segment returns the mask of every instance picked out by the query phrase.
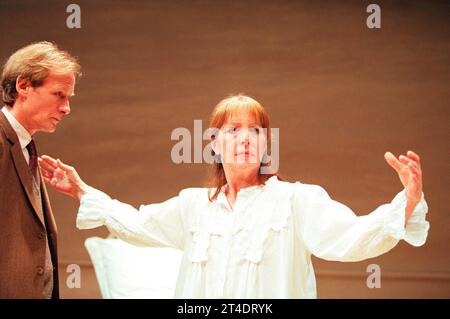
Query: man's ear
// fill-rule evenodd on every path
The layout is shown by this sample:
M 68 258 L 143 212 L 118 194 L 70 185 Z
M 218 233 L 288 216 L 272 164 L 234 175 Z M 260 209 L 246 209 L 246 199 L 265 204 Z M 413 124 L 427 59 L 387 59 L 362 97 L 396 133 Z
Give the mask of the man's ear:
M 18 94 L 18 98 L 20 96 L 25 97 L 27 96 L 30 89 L 32 87 L 30 81 L 21 77 L 22 76 L 18 76 L 16 80 L 16 90 Z

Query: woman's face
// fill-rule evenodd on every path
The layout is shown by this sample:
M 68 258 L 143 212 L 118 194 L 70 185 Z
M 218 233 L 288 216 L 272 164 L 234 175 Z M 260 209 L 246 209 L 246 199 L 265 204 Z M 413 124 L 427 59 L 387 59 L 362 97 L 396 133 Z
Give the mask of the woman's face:
M 261 127 L 252 113 L 246 111 L 234 114 L 228 117 L 219 132 L 214 149 L 216 153 L 221 155 L 222 164 L 225 166 L 229 165 L 237 166 L 241 169 L 259 168 L 262 157 L 266 150 L 266 130 Z

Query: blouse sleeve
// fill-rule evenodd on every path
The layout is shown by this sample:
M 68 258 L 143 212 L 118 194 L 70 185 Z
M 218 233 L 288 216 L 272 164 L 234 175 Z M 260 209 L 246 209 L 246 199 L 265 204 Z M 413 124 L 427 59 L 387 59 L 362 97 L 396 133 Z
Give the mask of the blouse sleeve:
M 320 258 L 335 261 L 359 261 L 378 256 L 392 249 L 402 239 L 414 246 L 420 246 L 424 244 L 428 235 L 429 224 L 425 219 L 428 209 L 423 193 L 420 201 L 415 208 L 405 228 L 405 210 L 407 202 L 404 190 L 398 193 L 390 203 L 381 205 L 368 215 L 358 217 L 349 207 L 331 199 L 327 192 L 322 187 L 315 185 L 303 184 L 296 182 L 295 189 L 294 210 L 300 233 L 299 235 L 311 253 Z
M 90 187 L 86 193 L 81 197 L 79 210 L 77 216 L 76 224 L 78 229 L 90 229 L 105 225 L 112 234 L 126 241 L 136 245 L 171 247 L 179 249 L 183 249 L 187 232 L 186 219 L 186 202 L 191 189 L 182 190 L 179 195 L 160 203 L 145 205 L 141 205 L 138 210 L 128 204 L 112 199 L 106 194 L 94 188 Z

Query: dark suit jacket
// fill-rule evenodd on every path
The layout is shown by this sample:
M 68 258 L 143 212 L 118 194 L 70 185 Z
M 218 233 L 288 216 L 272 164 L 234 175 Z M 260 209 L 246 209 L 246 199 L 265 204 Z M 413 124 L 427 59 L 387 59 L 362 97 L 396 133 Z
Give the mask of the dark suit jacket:
M 44 181 L 41 175 L 41 190 L 42 206 L 38 202 L 38 197 L 34 189 L 32 176 L 25 159 L 16 133 L 2 112 L 0 112 L 0 298 L 41 298 L 44 287 L 44 280 L 46 240 L 48 240 L 53 263 L 54 285 L 52 298 L 59 298 L 58 288 L 57 231 Z

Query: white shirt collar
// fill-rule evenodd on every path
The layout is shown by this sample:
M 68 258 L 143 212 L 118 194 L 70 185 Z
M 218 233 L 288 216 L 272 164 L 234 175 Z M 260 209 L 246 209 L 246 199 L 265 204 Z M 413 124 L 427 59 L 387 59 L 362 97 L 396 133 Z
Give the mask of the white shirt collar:
M 241 197 L 243 194 L 248 195 L 263 190 L 266 186 L 276 182 L 277 180 L 278 182 L 278 177 L 275 175 L 267 179 L 264 184 L 251 186 L 244 188 L 242 188 L 238 193 Z M 229 205 L 228 201 L 225 194 L 228 184 L 224 184 L 226 185 L 223 185 L 219 194 L 216 200 L 217 203 L 222 204 L 228 207 Z
M 23 149 L 29 144 L 32 139 L 31 135 L 29 133 L 17 120 L 7 109 L 8 108 L 4 107 L 1 110 L 6 117 L 8 121 L 9 122 L 16 133 L 18 137 L 21 148 Z
M 266 180 L 264 184 L 251 186 L 244 188 L 243 187 L 240 191 L 246 192 L 250 192 L 254 190 L 260 189 L 269 184 L 273 183 L 274 181 L 278 180 L 278 176 L 274 175 L 272 176 Z M 225 192 L 227 187 L 228 187 L 228 184 L 226 184 L 221 188 L 221 192 Z

